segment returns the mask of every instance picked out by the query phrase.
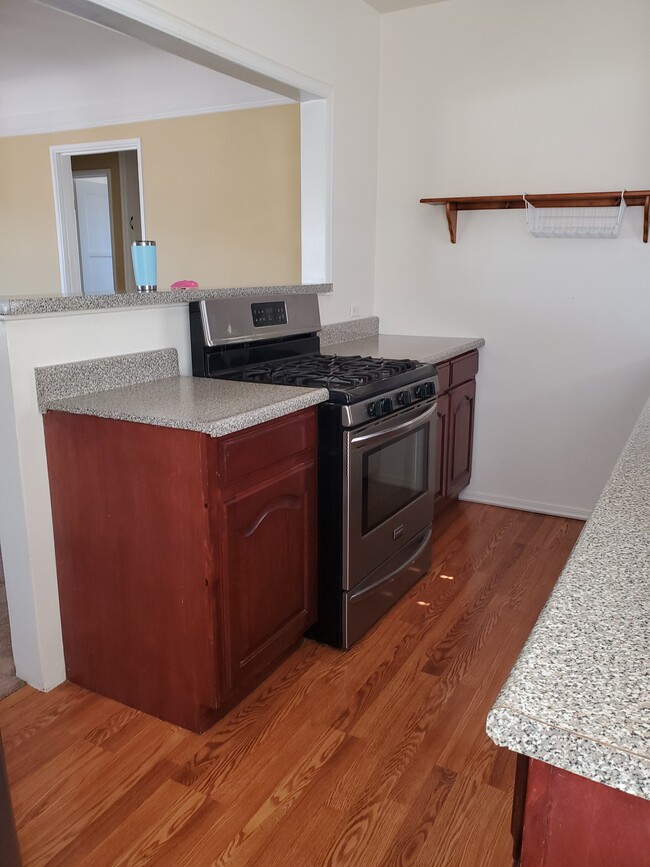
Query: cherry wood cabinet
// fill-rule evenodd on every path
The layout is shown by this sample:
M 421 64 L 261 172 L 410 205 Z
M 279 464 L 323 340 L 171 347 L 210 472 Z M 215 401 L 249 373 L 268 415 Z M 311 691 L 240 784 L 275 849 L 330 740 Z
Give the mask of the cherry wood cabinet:
M 475 382 L 471 381 L 455 388 L 450 394 L 449 427 L 448 470 L 447 497 L 455 497 L 465 487 L 469 484 L 471 474 L 475 394 Z
M 468 485 L 471 477 L 475 398 L 475 377 L 478 370 L 478 352 L 475 350 L 437 365 L 440 385 L 437 410 L 438 418 L 434 510 L 439 513 Z
M 317 518 L 316 509 L 316 408 L 311 408 L 216 440 L 202 433 L 50 411 L 44 418 L 67 678 L 87 688 L 194 731 L 203 731 L 265 677 L 302 639 L 304 631 L 316 621 Z
M 514 841 L 513 858 L 516 867 L 650 867 L 650 801 L 524 756 L 518 756 L 512 828 Z
M 224 554 L 224 627 L 229 634 L 228 688 L 240 689 L 257 682 L 268 670 L 269 660 L 281 658 L 287 646 L 291 646 L 310 624 L 314 614 L 312 550 L 316 537 L 314 519 L 315 463 L 295 467 L 282 476 L 266 479 L 221 504 L 222 543 Z
M 447 470 L 448 464 L 450 401 L 450 394 L 439 394 L 437 405 L 437 415 L 438 419 L 437 428 L 435 461 L 436 459 L 434 499 L 436 506 L 446 497 L 448 485 L 448 477 Z

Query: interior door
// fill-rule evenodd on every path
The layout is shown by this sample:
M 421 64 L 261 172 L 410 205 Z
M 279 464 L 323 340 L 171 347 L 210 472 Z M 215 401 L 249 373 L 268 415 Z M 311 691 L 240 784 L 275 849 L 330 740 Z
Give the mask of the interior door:
M 113 294 L 115 290 L 112 237 L 111 228 L 110 183 L 109 171 L 105 170 L 94 172 L 74 172 L 73 176 L 82 276 L 82 289 L 84 295 L 100 295 Z

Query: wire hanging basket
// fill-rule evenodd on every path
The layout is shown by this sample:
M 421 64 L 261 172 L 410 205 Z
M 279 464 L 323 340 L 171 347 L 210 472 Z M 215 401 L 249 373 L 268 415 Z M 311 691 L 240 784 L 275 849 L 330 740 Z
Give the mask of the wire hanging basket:
M 535 206 L 523 195 L 526 211 L 527 228 L 530 234 L 539 238 L 570 238 L 601 239 L 618 237 L 626 208 L 624 189 L 621 193 L 621 200 L 619 206 L 609 207 L 594 206 L 584 207 L 541 208 Z

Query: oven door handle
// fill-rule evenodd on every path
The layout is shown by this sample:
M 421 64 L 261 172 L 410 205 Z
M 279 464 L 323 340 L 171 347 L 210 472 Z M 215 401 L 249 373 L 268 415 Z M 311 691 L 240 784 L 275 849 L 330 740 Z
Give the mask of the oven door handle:
M 354 445 L 369 443 L 379 440 L 393 437 L 395 434 L 408 431 L 420 425 L 431 417 L 437 409 L 437 400 L 429 408 L 414 418 L 397 426 L 384 430 L 352 437 L 350 443 Z
M 389 581 L 410 563 L 417 558 L 431 541 L 432 533 L 432 529 L 429 529 L 424 538 L 415 551 L 410 554 L 403 563 L 393 570 L 368 586 L 364 587 L 359 590 L 350 592 L 348 597 L 350 601 L 357 601 L 361 598 Z

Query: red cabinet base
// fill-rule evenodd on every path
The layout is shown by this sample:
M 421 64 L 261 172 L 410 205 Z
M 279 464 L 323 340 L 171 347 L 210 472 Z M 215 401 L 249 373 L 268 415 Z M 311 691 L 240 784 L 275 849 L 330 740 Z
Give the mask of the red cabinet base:
M 457 497 L 461 490 L 468 485 L 471 478 L 475 395 L 475 377 L 478 370 L 478 351 L 474 350 L 437 365 L 439 380 L 437 441 L 436 445 L 435 492 L 434 508 L 437 515 Z
M 626 793 L 535 760 L 529 760 L 525 790 L 525 808 L 523 812 L 523 839 L 520 862 L 516 861 L 517 854 L 518 825 L 522 817 L 517 811 L 518 795 L 516 790 L 513 818 L 513 834 L 515 841 L 515 863 L 525 867 L 650 867 L 650 801 Z M 517 782 L 522 783 L 520 761 Z
M 77 684 L 194 731 L 203 731 L 255 686 L 289 654 L 316 619 L 317 516 L 316 505 L 316 408 L 312 408 L 215 440 L 203 433 L 50 411 L 44 418 L 52 503 L 60 604 L 67 677 Z

